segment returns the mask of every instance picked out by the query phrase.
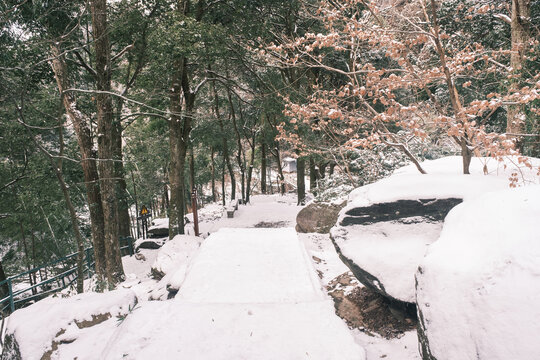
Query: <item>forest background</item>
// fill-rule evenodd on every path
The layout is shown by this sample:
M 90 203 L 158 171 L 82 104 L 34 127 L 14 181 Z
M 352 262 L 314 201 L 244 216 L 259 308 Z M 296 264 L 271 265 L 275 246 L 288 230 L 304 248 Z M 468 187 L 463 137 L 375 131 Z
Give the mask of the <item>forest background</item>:
M 135 234 L 131 222 L 141 204 L 148 204 L 155 216 L 169 216 L 171 236 L 184 231 L 184 216 L 190 210 L 192 190 L 197 190 L 199 205 L 236 198 L 248 201 L 251 194 L 286 190 L 286 181 L 280 165 L 285 156 L 297 157 L 297 191 L 299 205 L 306 201 L 305 175 L 309 175 L 309 188 L 319 201 L 329 201 L 361 185 L 378 180 L 405 163 L 414 162 L 422 173 L 419 161 L 454 154 L 463 155 L 463 173 L 467 173 L 471 156 L 515 156 L 516 161 L 528 165 L 525 156 L 540 157 L 539 93 L 540 89 L 540 1 L 522 0 L 409 0 L 330 0 L 321 2 L 308 0 L 125 0 L 115 1 L 3 0 L 0 9 L 0 279 L 75 251 L 80 251 L 91 244 L 94 248 L 97 273 L 104 288 L 123 280 L 118 238 Z M 519 174 L 514 174 L 512 185 L 519 185 Z

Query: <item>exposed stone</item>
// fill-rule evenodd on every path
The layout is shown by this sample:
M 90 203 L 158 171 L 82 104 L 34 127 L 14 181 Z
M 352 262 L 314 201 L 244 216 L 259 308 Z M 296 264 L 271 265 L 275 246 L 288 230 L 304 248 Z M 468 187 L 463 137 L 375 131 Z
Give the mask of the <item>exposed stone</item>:
M 162 247 L 163 243 L 163 239 L 148 239 L 141 241 L 137 246 L 137 251 L 140 249 L 158 249 Z
M 345 216 L 342 220 L 340 225 L 344 226 L 353 225 L 367 225 L 379 222 L 396 220 L 415 217 L 422 217 L 431 221 L 442 221 L 451 209 L 463 201 L 462 199 L 454 198 L 446 199 L 430 199 L 408 200 L 399 200 L 395 202 L 375 204 L 367 207 L 355 208 L 346 211 Z
M 335 224 L 337 220 L 340 210 L 346 205 L 343 203 L 338 205 L 321 203 L 311 203 L 302 209 L 298 214 L 296 220 L 297 224 L 296 227 L 296 231 L 302 233 L 309 233 L 313 232 L 322 233 L 328 233 Z
M 144 254 L 140 253 L 136 253 L 135 256 L 136 259 L 140 261 L 146 261 L 146 256 L 145 258 Z
M 91 320 L 83 320 L 81 321 L 75 320 L 75 323 L 79 329 L 82 329 L 94 326 L 99 324 L 111 318 L 112 317 L 110 313 L 106 313 L 102 314 L 93 314 Z
M 157 227 L 152 227 L 148 229 L 148 236 L 151 238 L 157 238 L 168 237 L 169 235 L 169 230 L 167 226 L 167 228 Z

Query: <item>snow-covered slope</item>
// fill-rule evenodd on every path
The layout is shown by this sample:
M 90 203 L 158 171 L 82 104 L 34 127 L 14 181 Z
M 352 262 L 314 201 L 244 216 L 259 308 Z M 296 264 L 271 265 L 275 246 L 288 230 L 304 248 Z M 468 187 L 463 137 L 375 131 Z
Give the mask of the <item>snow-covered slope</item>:
M 430 247 L 417 275 L 417 303 L 429 347 L 424 349 L 438 360 L 509 359 L 540 359 L 540 348 L 537 343 L 540 332 L 540 236 L 538 229 L 540 218 L 540 185 L 485 194 L 474 200 L 459 205 L 448 214 L 439 240 Z
M 17 347 L 22 359 L 27 360 L 34 360 L 41 359 L 44 353 L 53 350 L 53 342 L 59 343 L 63 342 L 68 343 L 76 340 L 84 334 L 90 324 L 100 322 L 119 316 L 124 316 L 135 307 L 137 300 L 135 293 L 129 290 L 122 289 L 104 293 L 86 293 L 67 298 L 51 297 L 40 301 L 28 308 L 18 310 L 8 317 L 6 333 L 9 342 Z M 11 353 L 6 347 L 2 353 L 3 359 L 16 359 L 19 354 Z M 91 351 L 91 347 L 82 346 L 79 351 Z M 114 328 L 114 319 L 106 322 Z

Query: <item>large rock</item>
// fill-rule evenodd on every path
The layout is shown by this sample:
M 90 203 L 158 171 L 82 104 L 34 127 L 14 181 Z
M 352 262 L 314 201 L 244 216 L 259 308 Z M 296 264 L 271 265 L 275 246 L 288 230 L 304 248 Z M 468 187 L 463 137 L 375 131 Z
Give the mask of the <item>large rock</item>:
M 311 203 L 302 209 L 298 214 L 296 220 L 297 224 L 296 227 L 296 231 L 302 233 L 311 233 L 315 232 L 320 233 L 328 233 L 335 224 L 338 218 L 339 212 L 345 205 L 345 203 L 339 204 L 315 203 Z
M 168 237 L 169 235 L 169 223 L 168 218 L 160 218 L 152 220 L 152 224 L 148 229 L 148 236 L 151 238 L 157 238 Z
M 372 184 L 355 189 L 350 195 L 347 206 L 340 212 L 338 223 L 331 231 L 331 237 L 338 253 L 343 261 L 360 281 L 395 302 L 414 307 L 415 299 L 415 273 L 426 252 L 427 248 L 438 239 L 444 219 L 448 211 L 465 199 L 472 199 L 487 192 L 508 188 L 508 178 L 514 170 L 511 166 L 505 168 L 493 160 L 474 158 L 471 167 L 471 175 L 460 175 L 461 157 L 450 157 L 422 163 L 429 175 L 422 175 L 412 168 L 399 169 L 394 175 Z M 483 166 L 487 162 L 489 175 L 484 175 Z
M 343 262 L 348 266 L 359 281 L 398 304 L 408 307 L 414 302 L 414 274 L 428 246 L 436 241 L 442 228 L 442 220 L 450 209 L 463 200 L 455 198 L 448 199 L 433 199 L 403 200 L 372 205 L 364 208 L 352 208 L 342 214 L 340 226 L 332 229 L 331 236 L 337 251 Z
M 474 360 L 540 359 L 540 349 L 538 342 L 540 331 L 540 238 L 537 225 L 540 218 L 540 185 L 486 194 L 472 201 L 466 201 L 448 214 L 439 240 L 431 246 L 416 275 L 417 283 L 417 306 L 419 317 L 419 338 L 423 360 Z
M 138 239 L 135 244 L 136 252 L 140 249 L 157 249 L 161 248 L 167 239 L 168 238 L 163 238 L 155 239 L 149 238 L 147 239 Z

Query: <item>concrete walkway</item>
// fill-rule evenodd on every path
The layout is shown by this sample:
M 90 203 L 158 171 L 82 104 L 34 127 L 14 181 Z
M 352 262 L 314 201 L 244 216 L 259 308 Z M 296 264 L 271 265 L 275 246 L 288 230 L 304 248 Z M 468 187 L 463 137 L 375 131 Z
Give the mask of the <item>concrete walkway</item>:
M 113 334 L 100 358 L 105 359 L 144 359 L 235 360 L 239 359 L 260 360 L 282 359 L 359 360 L 365 359 L 364 350 L 356 344 L 345 324 L 335 315 L 333 303 L 324 293 L 305 250 L 292 228 L 275 229 L 221 229 L 206 239 L 188 270 L 186 278 L 175 300 L 146 303 L 127 317 Z

